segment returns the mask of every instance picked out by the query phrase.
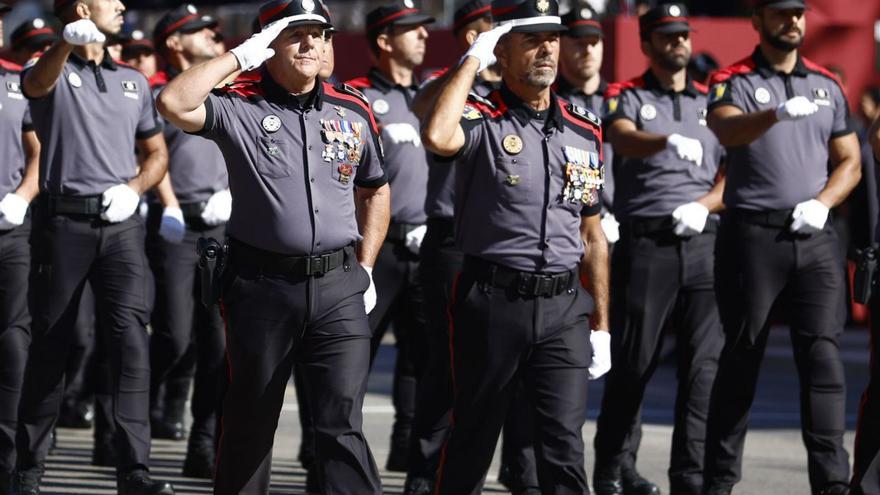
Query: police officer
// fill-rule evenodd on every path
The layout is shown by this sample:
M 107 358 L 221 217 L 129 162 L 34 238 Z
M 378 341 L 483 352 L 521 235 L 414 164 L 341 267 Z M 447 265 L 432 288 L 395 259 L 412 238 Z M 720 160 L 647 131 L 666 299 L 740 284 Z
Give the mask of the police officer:
M 436 494 L 478 494 L 517 381 L 524 380 L 535 418 L 538 475 L 541 493 L 588 493 L 581 436 L 585 413 L 588 376 L 598 377 L 610 368 L 608 331 L 588 333 L 594 302 L 578 282 L 581 269 L 590 280 L 596 298 L 594 320 L 596 328 L 607 328 L 607 244 L 598 219 L 602 175 L 600 121 L 592 112 L 558 98 L 550 89 L 556 75 L 561 23 L 554 0 L 504 0 L 492 3 L 494 21 L 500 26 L 479 36 L 442 90 L 422 137 L 431 152 L 456 159 L 456 237 L 466 261 L 453 293 L 451 338 L 455 399 L 452 413 L 455 420 L 441 460 L 436 485 Z M 476 74 L 493 62 L 497 52 L 504 86 L 484 100 L 468 95 Z
M 120 32 L 125 6 L 117 0 L 56 0 L 55 10 L 66 23 L 64 37 L 22 72 L 22 90 L 29 99 L 36 133 L 44 146 L 40 166 L 40 197 L 34 217 L 34 274 L 32 286 L 33 341 L 20 408 L 17 481 L 19 493 L 36 493 L 49 447 L 51 430 L 60 406 L 65 360 L 71 341 L 76 306 L 85 280 L 92 284 L 100 310 L 97 314 L 108 334 L 114 394 L 113 418 L 118 430 L 117 478 L 119 494 L 173 494 L 170 484 L 152 480 L 148 475 L 150 440 L 147 412 L 149 373 L 147 322 L 151 293 L 145 254 L 143 221 L 135 214 L 140 195 L 154 186 L 166 172 L 167 154 L 158 116 L 145 77 L 132 68 L 119 65 L 108 56 L 103 46 L 106 36 Z M 140 169 L 132 151 L 137 147 L 141 154 Z
M 30 219 L 27 213 L 29 204 L 38 191 L 37 180 L 39 160 L 39 143 L 34 132 L 26 100 L 21 91 L 19 80 L 20 67 L 0 58 L 0 142 L 3 155 L 0 177 L 0 283 L 5 289 L 0 294 L 0 403 L 0 494 L 9 494 L 15 462 L 15 440 L 17 425 L 17 412 L 30 339 L 30 318 L 27 305 L 26 289 L 30 265 Z M 2 16 L 12 8 L 0 2 L 0 31 L 2 31 Z
M 574 4 L 569 12 L 562 16 L 562 22 L 568 29 L 562 34 L 559 67 L 559 75 L 554 89 L 560 96 L 573 103 L 588 109 L 597 114 L 602 112 L 605 93 L 609 85 L 602 77 L 600 73 L 603 61 L 604 41 L 604 32 L 596 12 L 589 4 L 581 2 Z M 603 209 L 602 216 L 602 225 L 609 242 L 614 243 L 619 239 L 619 225 L 613 214 L 614 183 L 613 164 L 613 149 L 610 143 L 606 142 L 603 148 L 605 167 L 605 186 L 601 193 Z
M 418 89 L 415 68 L 423 63 L 428 35 L 425 26 L 435 20 L 414 7 L 411 0 L 407 0 L 375 8 L 366 17 L 368 43 L 376 63 L 367 76 L 348 82 L 364 93 L 380 126 L 386 154 L 385 161 L 392 194 L 392 213 L 389 231 L 376 262 L 377 306 L 369 316 L 373 337 L 373 357 L 377 351 L 386 330 L 393 325 L 397 351 L 392 394 L 395 416 L 386 468 L 391 471 L 406 471 L 407 455 L 416 401 L 416 388 L 424 353 L 425 325 L 421 288 L 418 277 L 419 249 L 426 230 L 425 199 L 428 172 L 426 154 L 419 137 L 420 121 L 412 110 L 411 103 Z
M 761 0 L 753 12 L 752 23 L 760 36 L 760 44 L 749 57 L 711 76 L 708 124 L 728 150 L 727 184 L 722 198 L 730 213 L 723 219 L 719 236 L 719 296 L 721 315 L 727 340 L 720 360 L 708 420 L 704 493 L 728 494 L 741 475 L 741 462 L 749 412 L 771 323 L 770 314 L 778 302 L 788 313 L 795 358 L 801 383 L 802 434 L 808 454 L 809 478 L 813 494 L 848 494 L 849 465 L 842 441 L 845 428 L 845 377 L 837 343 L 845 318 L 845 281 L 837 237 L 828 219 L 829 210 L 845 199 L 861 176 L 859 143 L 848 123 L 848 107 L 842 86 L 832 73 L 799 55 L 806 27 L 804 0 Z
M 133 30 L 127 37 L 123 38 L 121 56 L 123 61 L 134 67 L 143 73 L 152 82 L 152 78 L 158 73 L 158 62 L 154 43 L 144 35 L 142 30 Z
M 321 493 L 380 494 L 381 490 L 377 469 L 363 436 L 361 411 L 370 359 L 370 333 L 366 313 L 374 303 L 363 298 L 372 283 L 368 272 L 360 267 L 373 264 L 389 221 L 390 201 L 374 119 L 362 94 L 346 86 L 333 87 L 316 79 L 322 64 L 326 19 L 313 1 L 272 1 L 259 8 L 262 31 L 224 55 L 190 69 L 172 80 L 159 97 L 159 108 L 169 121 L 186 132 L 199 133 L 217 142 L 226 161 L 234 203 L 228 230 L 228 257 L 222 303 L 226 321 L 230 384 L 223 403 L 223 424 L 215 480 L 215 494 L 268 493 L 272 446 L 285 389 L 295 363 L 301 364 L 316 432 L 316 465 Z M 258 68 L 266 61 L 260 80 L 239 83 L 212 94 L 212 88 L 238 71 Z
M 164 133 L 169 153 L 169 169 L 150 204 L 147 220 L 147 251 L 156 284 L 156 304 L 152 315 L 151 358 L 151 400 L 155 408 L 162 385 L 165 390 L 160 416 L 153 419 L 153 427 L 173 436 L 182 435 L 184 410 L 193 376 L 189 355 L 197 356 L 191 410 L 193 419 L 183 471 L 185 476 L 211 479 L 214 460 L 215 432 L 222 387 L 225 342 L 222 317 L 217 305 L 206 307 L 200 303 L 201 285 L 198 280 L 197 242 L 199 238 L 223 239 L 232 206 L 225 163 L 217 144 L 203 137 L 186 134 L 174 125 L 166 124 Z M 217 54 L 214 40 L 216 21 L 208 16 L 202 16 L 193 4 L 184 4 L 164 14 L 156 25 L 154 38 L 168 64 L 164 75 L 154 79 L 170 80 L 192 66 L 212 60 Z M 165 86 L 160 83 L 153 88 L 157 94 Z
M 10 38 L 11 44 L 11 49 L 10 60 L 14 63 L 21 65 L 25 64 L 34 54 L 44 51 L 59 38 L 50 24 L 44 18 L 38 17 L 25 21 L 13 30 Z
M 714 254 L 718 217 L 710 214 L 722 208 L 723 179 L 716 181 L 724 151 L 706 123 L 707 88 L 686 74 L 691 51 L 690 27 L 683 4 L 667 4 L 651 9 L 639 18 L 642 51 L 650 60 L 650 68 L 638 78 L 609 86 L 604 120 L 607 138 L 615 148 L 617 183 L 614 211 L 621 224 L 621 237 L 612 254 L 612 370 L 608 373 L 595 439 L 596 461 L 592 485 L 597 495 L 659 494 L 659 488 L 638 475 L 634 465 L 640 436 L 640 411 L 644 390 L 660 358 L 664 329 L 668 322 L 677 331 L 679 378 L 669 474 L 672 494 L 699 495 L 702 487 L 703 447 L 709 400 L 723 339 L 714 288 Z

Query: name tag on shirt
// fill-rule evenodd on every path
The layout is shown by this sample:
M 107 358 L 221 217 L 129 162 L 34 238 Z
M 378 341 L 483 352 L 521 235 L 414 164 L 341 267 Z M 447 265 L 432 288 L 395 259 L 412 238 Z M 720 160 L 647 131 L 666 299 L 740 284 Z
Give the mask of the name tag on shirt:
M 24 99 L 19 82 L 11 81 L 6 81 L 7 92 L 7 96 L 11 99 L 22 100 Z
M 136 81 L 122 81 L 122 85 L 123 91 L 124 96 L 134 99 L 139 99 L 138 89 Z

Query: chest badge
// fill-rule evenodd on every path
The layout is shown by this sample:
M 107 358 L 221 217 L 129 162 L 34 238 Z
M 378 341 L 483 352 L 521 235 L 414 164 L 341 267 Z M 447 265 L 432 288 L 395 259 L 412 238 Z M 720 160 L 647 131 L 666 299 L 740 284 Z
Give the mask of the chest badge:
M 654 120 L 657 116 L 657 110 L 655 106 L 651 104 L 645 104 L 641 106 L 639 112 L 640 116 L 643 120 L 648 121 Z
M 76 73 L 71 72 L 68 76 L 68 81 L 71 86 L 75 88 L 79 88 L 81 87 L 83 83 L 81 77 Z
M 755 90 L 754 95 L 754 99 L 760 104 L 764 104 L 769 103 L 771 99 L 771 95 L 768 89 L 760 87 Z
M 831 106 L 831 101 L 829 91 L 823 88 L 813 88 L 814 101 L 815 104 L 825 106 Z
M 505 183 L 510 186 L 517 186 L 520 182 L 520 176 L 518 175 L 508 175 L 505 180 Z
M 7 89 L 7 95 L 9 99 L 23 100 L 24 98 L 21 90 L 20 83 L 16 81 L 7 81 L 6 85 Z
M 508 154 L 515 155 L 519 154 L 523 149 L 523 142 L 521 138 L 516 135 L 511 134 L 504 137 L 502 143 L 504 149 Z
M 139 99 L 138 91 L 138 87 L 136 81 L 122 81 L 123 95 L 129 98 L 135 99 Z
M 376 99 L 372 105 L 372 109 L 376 114 L 381 115 L 387 114 L 390 109 L 389 103 L 383 99 Z
M 274 133 L 281 129 L 282 124 L 281 120 L 278 116 L 274 115 L 269 115 L 263 119 L 261 124 L 264 130 L 270 133 Z

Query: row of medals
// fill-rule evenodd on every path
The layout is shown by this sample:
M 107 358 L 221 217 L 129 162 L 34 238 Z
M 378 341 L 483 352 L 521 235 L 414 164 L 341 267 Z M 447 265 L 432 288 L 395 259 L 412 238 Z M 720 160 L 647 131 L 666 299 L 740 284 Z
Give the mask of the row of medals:
M 324 144 L 324 149 L 322 153 L 322 159 L 331 165 L 335 162 L 346 162 L 338 164 L 339 181 L 344 184 L 349 184 L 354 172 L 353 164 L 359 163 L 361 157 L 362 141 L 362 123 L 342 120 L 321 120 L 322 129 L 321 133 Z

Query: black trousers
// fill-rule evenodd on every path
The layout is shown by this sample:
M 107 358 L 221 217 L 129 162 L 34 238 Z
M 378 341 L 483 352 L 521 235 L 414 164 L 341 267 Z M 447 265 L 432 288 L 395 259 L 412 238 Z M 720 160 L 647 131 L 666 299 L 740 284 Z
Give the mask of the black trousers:
M 319 277 L 284 278 L 271 276 L 237 265 L 233 249 L 227 273 L 229 278 L 222 300 L 226 323 L 229 384 L 223 403 L 222 427 L 215 482 L 215 494 L 267 494 L 269 489 L 272 447 L 287 384 L 296 363 L 302 368 L 315 428 L 316 466 L 322 494 L 381 494 L 378 471 L 362 431 L 362 410 L 370 358 L 370 333 L 363 303 L 363 294 L 369 283 L 367 273 L 358 265 L 352 248 L 346 248 L 346 264 Z
M 155 281 L 156 301 L 151 319 L 153 333 L 151 337 L 151 400 L 157 401 L 161 386 L 166 384 L 164 402 L 166 408 L 180 408 L 188 397 L 189 382 L 193 381 L 191 443 L 213 450 L 217 418 L 225 376 L 224 362 L 225 340 L 223 322 L 218 305 L 207 308 L 200 301 L 201 285 L 199 280 L 197 242 L 200 237 L 223 240 L 225 236 L 225 225 L 211 227 L 198 222 L 189 222 L 183 241 L 179 243 L 169 243 L 160 237 L 161 207 L 150 207 L 147 232 L 147 253 Z M 196 361 L 194 382 L 192 372 L 192 361 Z M 182 409 L 171 413 L 178 416 Z M 171 420 L 181 421 L 182 417 Z
M 845 426 L 845 375 L 839 352 L 838 338 L 843 329 L 845 314 L 845 283 L 837 236 L 829 222 L 822 232 L 807 236 L 789 233 L 786 227 L 765 226 L 733 216 L 723 219 L 719 240 L 718 275 L 720 307 L 726 338 L 712 395 L 707 431 L 705 486 L 710 488 L 731 486 L 741 479 L 742 456 L 748 417 L 769 333 L 771 310 L 777 305 L 784 309 L 789 321 L 795 360 L 800 380 L 802 435 L 808 454 L 809 479 L 814 495 L 829 483 L 846 483 L 849 479 L 848 455 L 843 446 Z
M 871 357 L 869 365 L 870 375 L 868 384 L 862 396 L 861 400 L 854 453 L 853 477 L 851 485 L 855 495 L 880 495 L 880 361 L 880 295 L 880 291 L 875 288 L 870 303 L 871 316 L 870 321 L 870 333 Z
M 673 493 L 699 495 L 702 485 L 705 430 L 711 392 L 724 339 L 716 299 L 714 270 L 716 234 L 710 232 L 682 240 L 669 230 L 638 236 L 624 226 L 612 258 L 612 369 L 606 376 L 606 383 L 594 442 L 597 470 L 624 466 L 636 456 L 638 446 L 630 444 L 633 429 L 640 429 L 640 411 L 645 389 L 657 366 L 662 347 L 664 328 L 668 321 L 677 333 L 678 383 L 669 475 Z
M 383 337 L 389 326 L 393 327 L 397 348 L 392 395 L 392 401 L 395 408 L 395 420 L 391 443 L 403 442 L 404 448 L 410 440 L 412 423 L 415 415 L 417 382 L 424 368 L 426 322 L 423 311 L 422 287 L 419 282 L 419 257 L 408 250 L 401 241 L 385 240 L 375 262 L 373 274 L 377 295 L 377 304 L 369 315 L 369 324 L 372 334 L 371 360 L 375 358 Z
M 12 230 L 0 232 L 0 474 L 9 474 L 14 470 L 16 457 L 15 444 L 18 416 L 18 407 L 31 338 L 30 331 L 31 319 L 28 311 L 27 298 L 28 275 L 30 271 L 30 218 L 24 225 Z
M 452 416 L 452 429 L 442 455 L 436 485 L 437 494 L 462 495 L 479 494 L 518 380 L 522 379 L 534 414 L 534 434 L 538 476 L 542 494 L 589 494 L 584 467 L 584 450 L 581 432 L 586 413 L 588 374 L 591 353 L 588 318 L 593 308 L 591 297 L 578 285 L 575 269 L 571 288 L 553 297 L 523 297 L 510 288 L 494 287 L 490 265 L 469 258 L 457 283 L 453 301 L 452 356 L 455 397 Z
M 149 466 L 150 428 L 148 419 L 149 355 L 146 326 L 152 298 L 148 265 L 144 251 L 144 221 L 136 216 L 114 225 L 96 219 L 49 215 L 39 200 L 34 218 L 33 252 L 34 264 L 30 288 L 33 341 L 21 400 L 18 445 L 18 466 L 25 468 L 43 464 L 51 443 L 51 433 L 59 412 L 67 357 L 74 337 L 74 325 L 83 285 L 87 279 L 93 288 L 98 304 L 99 326 L 106 331 L 109 344 L 113 387 L 113 419 L 118 430 L 116 436 L 119 471 Z

